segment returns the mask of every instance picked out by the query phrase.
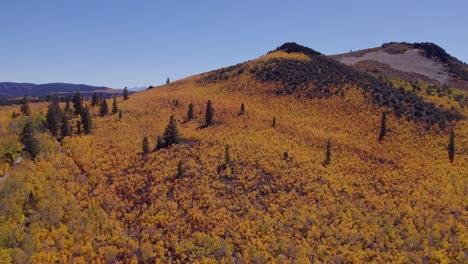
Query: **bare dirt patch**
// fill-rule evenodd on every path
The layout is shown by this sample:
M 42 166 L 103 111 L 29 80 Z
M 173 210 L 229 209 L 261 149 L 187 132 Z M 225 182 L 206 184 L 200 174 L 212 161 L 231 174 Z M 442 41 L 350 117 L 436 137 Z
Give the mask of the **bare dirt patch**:
M 395 69 L 406 72 L 413 72 L 425 76 L 430 79 L 434 79 L 443 84 L 446 84 L 449 78 L 448 69 L 441 63 L 436 62 L 423 56 L 418 49 L 411 49 L 401 54 L 392 54 L 382 51 L 372 51 L 360 57 L 344 56 L 337 58 L 339 62 L 349 65 L 353 65 L 361 61 L 376 61 L 380 63 L 386 64 Z

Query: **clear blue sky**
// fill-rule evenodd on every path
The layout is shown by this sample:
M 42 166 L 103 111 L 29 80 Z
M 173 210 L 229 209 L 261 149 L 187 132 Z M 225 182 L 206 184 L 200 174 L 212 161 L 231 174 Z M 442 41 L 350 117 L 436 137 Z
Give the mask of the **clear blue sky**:
M 155 85 L 163 84 L 168 76 L 173 80 L 237 63 L 260 56 L 285 42 L 294 41 L 326 54 L 331 54 L 377 46 L 389 41 L 423 42 L 428 41 L 438 44 L 463 61 L 468 62 L 468 0 L 422 1 L 397 0 L 389 1 L 367 0 L 344 1 L 293 1 L 269 1 L 241 0 L 233 1 L 211 0 L 207 1 L 105 0 L 0 0 L 0 81 L 44 83 L 51 82 L 66 82 L 108 86 L 114 88 Z

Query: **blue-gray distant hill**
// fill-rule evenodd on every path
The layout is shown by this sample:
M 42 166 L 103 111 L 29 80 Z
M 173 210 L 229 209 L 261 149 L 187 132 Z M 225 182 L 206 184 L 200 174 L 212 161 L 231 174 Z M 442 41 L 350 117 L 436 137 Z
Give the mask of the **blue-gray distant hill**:
M 112 88 L 86 85 L 82 84 L 54 83 L 42 84 L 22 83 L 4 82 L 0 82 L 0 98 L 10 98 L 21 97 L 25 95 L 29 96 L 40 97 L 44 97 L 49 95 L 56 96 L 68 96 L 73 95 L 77 90 L 84 96 L 91 96 L 95 92 L 102 93 L 102 96 L 106 97 L 110 97 L 118 95 L 122 93 L 122 90 L 110 89 Z

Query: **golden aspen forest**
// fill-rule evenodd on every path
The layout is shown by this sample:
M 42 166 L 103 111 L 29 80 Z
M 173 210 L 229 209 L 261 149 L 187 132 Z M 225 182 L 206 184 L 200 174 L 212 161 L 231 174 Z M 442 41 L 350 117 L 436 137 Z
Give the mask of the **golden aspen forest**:
M 0 154 L 2 158 L 0 185 L 0 263 L 468 263 L 468 105 L 454 98 L 468 98 L 468 91 L 450 87 L 433 94 L 429 83 L 421 81 L 416 84 L 396 78 L 381 79 L 364 74 L 305 47 L 289 43 L 259 58 L 241 64 L 194 76 L 120 97 L 94 102 L 88 98 L 80 99 L 93 124 L 88 134 L 83 126 L 85 117 L 73 113 L 73 103 L 55 102 L 29 103 L 30 115 L 22 113 L 21 105 L 0 106 Z M 69 123 L 69 134 L 63 125 L 55 136 L 50 124 L 52 104 L 61 111 Z M 31 136 L 37 144 L 38 151 L 34 158 L 24 150 L 24 130 L 28 123 L 34 128 Z M 206 114 L 208 100 L 211 104 L 209 121 Z M 454 152 L 450 158 L 451 130 Z M 23 161 L 14 164 L 19 156 Z

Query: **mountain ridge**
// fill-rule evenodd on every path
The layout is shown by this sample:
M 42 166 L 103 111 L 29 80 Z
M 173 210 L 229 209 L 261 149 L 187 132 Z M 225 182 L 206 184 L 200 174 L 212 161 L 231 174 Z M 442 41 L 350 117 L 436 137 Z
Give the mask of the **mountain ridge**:
M 38 84 L 30 83 L 2 82 L 0 82 L 0 98 L 5 98 L 20 97 L 25 95 L 30 96 L 36 96 L 41 97 L 49 95 L 59 95 L 68 96 L 72 94 L 77 91 L 79 91 L 85 96 L 90 96 L 91 93 L 99 91 L 105 94 L 112 94 L 116 95 L 121 93 L 122 91 L 103 86 L 95 86 L 83 84 L 79 84 L 63 83 L 59 82 L 55 83 Z
M 366 93 L 370 102 L 389 108 L 398 116 L 404 116 L 409 120 L 422 121 L 428 124 L 437 124 L 444 126 L 448 122 L 462 118 L 461 114 L 453 109 L 445 109 L 428 102 L 418 95 L 410 91 L 394 87 L 392 83 L 381 80 L 373 75 L 339 62 L 312 49 L 293 42 L 288 42 L 269 52 L 266 56 L 273 56 L 275 52 L 283 52 L 289 54 L 305 54 L 309 59 L 287 58 L 283 56 L 258 61 L 254 60 L 210 72 L 202 80 L 206 82 L 219 82 L 245 74 L 251 74 L 259 81 L 265 83 L 275 83 L 276 87 L 273 92 L 278 95 L 294 95 L 309 98 L 319 97 L 342 96 L 349 90 L 349 85 L 356 86 Z
M 415 82 L 422 80 L 435 85 L 443 85 L 452 86 L 464 90 L 468 90 L 468 64 L 449 54 L 441 47 L 436 44 L 429 42 L 414 43 L 402 42 L 389 42 L 383 44 L 379 47 L 364 49 L 347 53 L 338 54 L 328 56 L 338 61 L 362 71 L 369 73 L 375 76 L 389 78 L 399 78 L 406 81 Z

